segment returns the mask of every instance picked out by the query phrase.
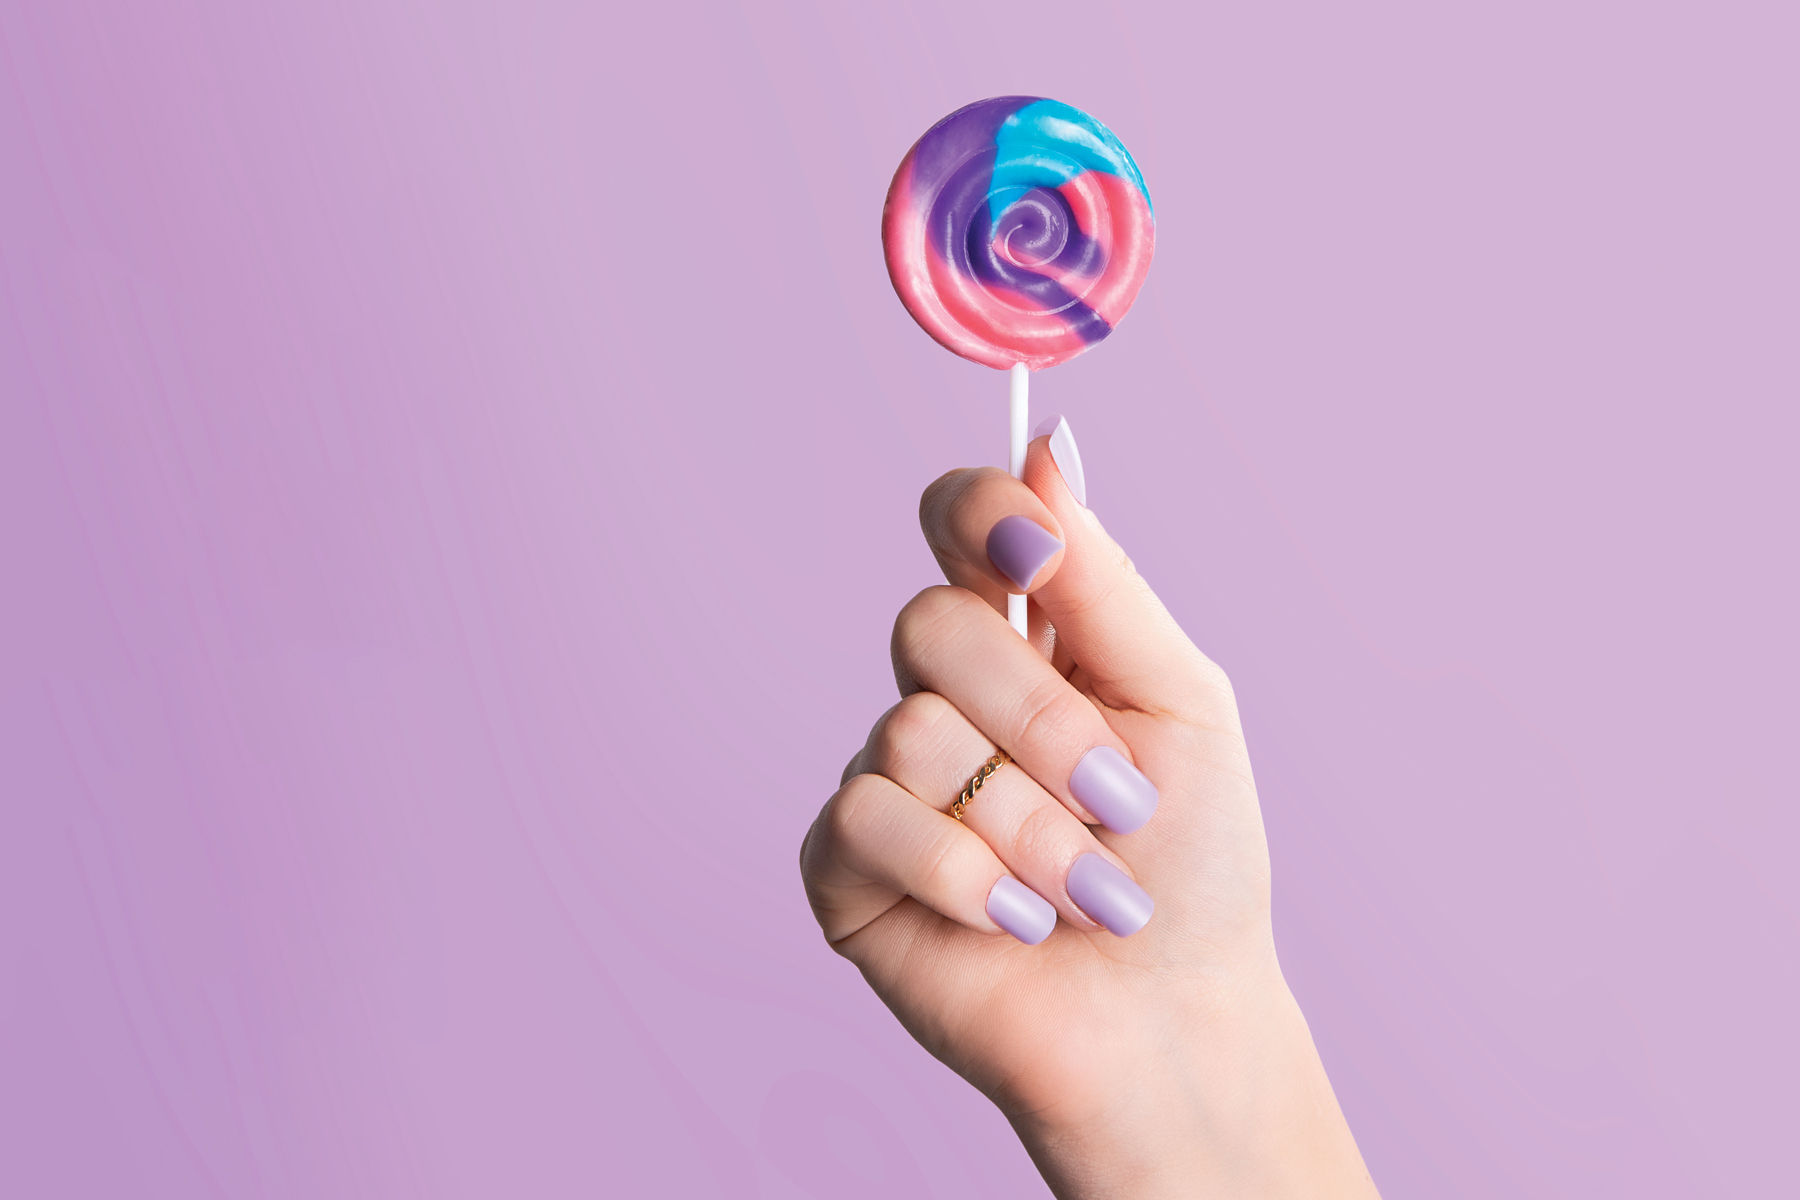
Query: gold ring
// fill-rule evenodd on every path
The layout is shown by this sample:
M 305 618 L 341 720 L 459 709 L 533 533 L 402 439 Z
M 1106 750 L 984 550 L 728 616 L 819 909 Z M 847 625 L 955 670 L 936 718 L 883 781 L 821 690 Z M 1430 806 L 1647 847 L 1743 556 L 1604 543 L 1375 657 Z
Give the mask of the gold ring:
M 1013 760 L 1004 750 L 1000 750 L 984 764 L 976 774 L 972 776 L 964 786 L 961 793 L 950 809 L 950 814 L 959 822 L 963 820 L 963 812 L 988 779 L 1002 767 Z

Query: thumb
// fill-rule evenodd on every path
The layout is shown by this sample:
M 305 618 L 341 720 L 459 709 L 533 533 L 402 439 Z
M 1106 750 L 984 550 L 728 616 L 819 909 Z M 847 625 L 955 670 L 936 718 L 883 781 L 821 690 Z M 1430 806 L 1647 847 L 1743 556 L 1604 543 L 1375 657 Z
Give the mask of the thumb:
M 1031 595 L 1054 627 L 1059 650 L 1065 649 L 1085 674 L 1096 698 L 1110 707 L 1168 714 L 1212 727 L 1238 728 L 1236 708 L 1224 673 L 1191 642 L 1121 548 L 1071 490 L 1071 482 L 1085 495 L 1085 478 L 1068 420 L 1054 416 L 1038 427 L 1049 432 L 1030 443 L 1023 479 L 1059 522 L 1067 548 L 1058 570 Z

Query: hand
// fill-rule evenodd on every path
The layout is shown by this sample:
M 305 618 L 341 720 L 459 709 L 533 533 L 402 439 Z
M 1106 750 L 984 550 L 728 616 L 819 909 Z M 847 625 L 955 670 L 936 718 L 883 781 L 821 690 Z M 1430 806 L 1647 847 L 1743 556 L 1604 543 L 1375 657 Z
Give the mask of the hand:
M 921 503 L 922 528 L 951 585 L 926 589 L 899 613 L 891 649 L 902 701 L 879 719 L 801 846 L 807 893 L 829 945 L 851 960 L 920 1044 L 996 1102 L 1059 1197 L 1195 1195 L 1375 1195 L 1273 949 L 1267 845 L 1234 697 L 1224 673 L 1191 643 L 1096 518 L 1071 495 L 1056 458 L 1081 486 L 1065 425 L 1053 456 L 1047 437 L 1031 443 L 1023 482 L 993 469 L 955 471 L 930 486 Z M 958 821 L 947 814 L 972 775 L 1001 750 L 1013 759 L 986 779 Z M 1031 595 L 1029 644 L 1001 616 L 1008 591 Z

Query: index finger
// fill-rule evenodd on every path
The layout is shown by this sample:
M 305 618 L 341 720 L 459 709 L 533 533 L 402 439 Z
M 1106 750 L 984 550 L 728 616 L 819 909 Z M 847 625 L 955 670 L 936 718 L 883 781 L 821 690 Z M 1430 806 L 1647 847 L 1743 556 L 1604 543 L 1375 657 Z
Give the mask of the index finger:
M 994 467 L 955 469 L 931 483 L 920 498 L 920 527 L 948 582 L 978 595 L 999 613 L 1007 613 L 1006 595 L 1029 593 L 1034 583 L 1055 571 L 1063 545 L 1058 524 L 1038 497 L 1020 481 Z
M 1084 673 L 1083 685 L 1108 707 L 1176 715 L 1211 728 L 1238 729 L 1236 709 L 1225 674 L 1192 643 L 1095 516 L 1071 489 L 1070 482 L 1085 496 L 1085 485 L 1068 422 L 1054 417 L 1042 426 L 1053 431 L 1030 442 L 1022 482 L 997 471 L 954 472 L 933 484 L 920 508 L 924 533 L 951 582 L 974 591 L 999 609 L 1003 591 L 1028 591 L 1035 608 L 1053 626 L 1058 662 L 1067 654 Z M 1039 535 L 1041 559 L 1033 559 L 1021 573 L 1035 572 L 1007 587 L 994 559 L 996 539 L 1009 532 Z M 1070 468 L 1067 480 L 1059 465 L 1059 456 Z

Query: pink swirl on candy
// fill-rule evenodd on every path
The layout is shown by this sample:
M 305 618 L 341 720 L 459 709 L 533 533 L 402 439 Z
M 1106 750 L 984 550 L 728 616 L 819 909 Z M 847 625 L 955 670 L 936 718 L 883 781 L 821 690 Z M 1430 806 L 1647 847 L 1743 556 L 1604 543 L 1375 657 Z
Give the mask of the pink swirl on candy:
M 1140 171 L 1116 135 L 1089 115 L 1059 102 L 1031 97 L 1002 97 L 973 103 L 943 119 L 915 143 L 896 171 L 882 216 L 884 250 L 894 287 L 913 318 L 940 344 L 966 358 L 1003 370 L 1019 362 L 1034 370 L 1066 361 L 1107 336 L 1128 311 L 1146 276 L 1154 249 L 1154 215 Z

